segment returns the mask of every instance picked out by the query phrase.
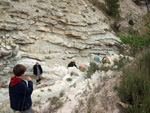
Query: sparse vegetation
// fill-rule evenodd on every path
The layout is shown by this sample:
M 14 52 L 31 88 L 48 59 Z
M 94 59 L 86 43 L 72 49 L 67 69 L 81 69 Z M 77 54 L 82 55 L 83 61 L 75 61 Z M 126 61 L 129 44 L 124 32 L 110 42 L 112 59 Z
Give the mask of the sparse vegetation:
M 88 108 L 87 113 L 91 113 L 92 111 L 92 105 L 94 105 L 95 99 L 94 95 L 91 95 L 89 99 L 88 98 L 87 106 Z
M 128 57 L 121 57 L 120 55 L 119 60 L 115 59 L 114 62 L 114 63 L 113 67 L 117 67 L 113 69 L 119 70 L 122 70 L 124 67 L 124 65 L 125 67 L 127 63 L 130 63 L 130 61 Z
M 98 86 L 94 89 L 94 93 L 98 93 L 100 91 L 101 87 L 100 85 Z
M 87 78 L 91 78 L 91 75 L 97 71 L 95 70 L 99 70 L 100 69 L 98 65 L 96 63 L 92 62 L 90 62 L 90 66 L 88 68 L 86 76 Z
M 114 32 L 120 32 L 120 27 L 121 25 L 117 22 L 113 22 L 115 23 L 111 24 L 111 28 L 112 28 Z
M 89 79 L 87 85 L 89 89 L 91 89 L 89 81 Z
M 65 79 L 70 82 L 71 81 L 73 80 L 70 78 Z
M 41 92 L 43 92 L 45 91 L 41 89 Z
M 100 10 L 104 12 L 103 13 L 107 14 L 112 17 L 116 17 L 114 18 L 119 17 L 119 9 L 120 5 L 118 3 L 119 0 L 105 0 L 105 3 L 102 3 L 98 0 L 87 0 Z M 96 11 L 94 10 L 93 10 L 94 12 Z
M 109 70 L 111 68 L 109 66 L 105 66 L 103 63 L 100 67 L 100 70 L 106 71 L 105 72 Z
M 87 0 L 91 3 L 100 10 L 102 10 L 105 14 L 107 10 L 105 4 L 100 2 L 101 1 L 95 0 Z M 95 9 L 94 11 L 92 7 L 93 12 L 95 12 Z
M 128 110 L 126 110 L 130 113 L 149 113 L 150 107 L 150 97 L 149 99 L 150 91 L 150 57 L 150 49 L 147 50 L 141 53 L 137 59 L 130 67 L 126 68 L 123 72 L 123 76 L 119 87 L 117 87 L 118 94 L 122 102 L 123 102 L 132 106 L 133 107 L 128 108 Z
M 119 34 L 119 36 L 122 41 L 121 45 L 122 44 L 124 43 L 127 44 L 131 47 L 131 49 L 134 54 L 138 52 L 139 51 L 140 51 L 145 48 L 147 48 L 150 44 L 150 34 L 149 36 L 150 32 L 150 25 L 147 26 L 148 30 L 146 34 L 144 34 L 140 35 L 138 31 L 132 29 L 130 30 L 128 35 L 126 36 L 123 34 Z
M 45 2 L 42 0 L 37 0 L 37 2 Z
M 55 105 L 55 108 L 53 109 L 57 109 L 60 108 L 63 104 L 61 100 L 57 97 L 54 96 L 51 100 L 51 105 Z
M 49 89 L 47 90 L 50 92 L 53 90 Z
M 105 0 L 105 3 L 107 8 L 106 12 L 109 16 L 114 17 L 119 17 L 119 9 L 120 5 L 118 4 L 119 0 Z
M 144 20 L 145 24 L 146 25 L 150 24 L 150 13 L 146 13 L 148 14 L 144 16 Z
M 64 92 L 63 90 L 59 95 L 59 97 L 63 97 L 65 93 Z

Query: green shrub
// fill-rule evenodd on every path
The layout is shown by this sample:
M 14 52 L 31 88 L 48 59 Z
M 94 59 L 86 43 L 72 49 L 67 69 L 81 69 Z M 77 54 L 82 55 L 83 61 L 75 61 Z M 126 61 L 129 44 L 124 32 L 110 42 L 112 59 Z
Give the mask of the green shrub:
M 59 95 L 60 98 L 64 96 L 64 95 L 65 94 L 63 90 Z
M 104 66 L 106 65 L 102 64 L 99 69 L 105 71 L 106 72 L 110 69 L 112 69 L 108 66 Z
M 99 66 L 95 63 L 94 62 L 90 62 L 90 66 L 88 67 L 87 74 L 87 78 L 91 78 L 91 76 L 94 72 L 95 73 L 96 70 L 99 70 Z
M 146 32 L 148 33 L 146 34 L 140 35 L 137 31 L 133 30 L 130 30 L 128 35 L 126 36 L 123 34 L 119 34 L 119 36 L 123 43 L 122 44 L 124 43 L 129 45 L 132 49 L 132 51 L 135 53 L 139 51 L 137 50 L 141 50 L 148 47 L 150 45 L 150 35 L 148 36 L 149 35 L 146 35 L 150 33 L 149 31 L 150 31 L 150 27 L 148 32 Z
M 105 3 L 107 7 L 107 9 L 106 13 L 110 16 L 115 17 L 119 17 L 119 9 L 120 5 L 118 4 L 119 0 L 105 0 Z
M 150 59 L 149 54 L 150 56 L 150 50 L 148 50 L 141 54 L 141 57 L 137 58 L 137 59 L 130 67 L 126 68 L 123 72 L 123 76 L 119 87 L 117 87 L 118 94 L 122 102 L 132 105 L 132 107 L 128 109 L 128 112 L 131 113 L 149 113 L 150 109 L 150 96 L 149 98 L 150 92 Z
M 72 79 L 70 78 L 65 79 L 68 81 L 72 81 Z
M 122 70 L 127 63 L 129 63 L 130 59 L 129 61 L 129 58 L 124 57 L 120 57 L 119 60 L 115 59 L 114 62 L 113 68 L 114 67 L 116 66 L 117 68 L 115 69 L 119 70 Z
M 92 8 L 93 12 L 95 12 L 97 10 L 94 8 Z
M 60 108 L 63 104 L 61 100 L 57 97 L 54 96 L 51 100 L 51 104 L 56 106 L 55 107 L 54 109 L 56 109 Z

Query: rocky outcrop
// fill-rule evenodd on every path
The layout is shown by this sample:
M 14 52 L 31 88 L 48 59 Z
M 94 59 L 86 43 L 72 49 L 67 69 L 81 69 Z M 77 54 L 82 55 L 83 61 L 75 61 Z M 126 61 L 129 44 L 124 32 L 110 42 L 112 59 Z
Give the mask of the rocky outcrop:
M 26 58 L 36 60 L 43 62 L 48 62 L 51 64 L 50 62 L 60 63 L 67 59 L 71 59 L 73 58 L 77 59 L 82 57 L 86 58 L 93 54 L 98 54 L 102 56 L 116 54 L 114 53 L 119 53 L 119 50 L 121 47 L 118 42 L 121 41 L 111 31 L 108 20 L 102 12 L 98 10 L 93 6 L 86 0 L 74 0 L 70 1 L 64 0 L 55 0 L 57 1 L 49 0 L 6 0 L 8 1 L 2 0 L 0 2 L 0 38 L 0 60 L 5 63 L 6 63 L 3 59 L 8 60 L 11 62 L 17 63 L 17 61 Z M 147 11 L 146 8 L 138 6 L 131 1 L 130 0 L 126 1 L 120 1 L 120 15 L 123 20 L 117 23 L 121 25 L 121 29 L 127 29 L 131 26 L 128 24 L 129 20 L 133 20 L 136 24 L 132 27 L 137 27 L 142 20 L 143 15 L 145 15 Z M 100 2 L 104 2 L 103 0 L 99 0 Z M 125 11 L 124 9 L 128 7 Z M 135 13 L 135 9 L 137 10 Z M 92 9 L 95 8 L 95 10 Z M 3 66 L 2 65 L 1 70 Z
M 50 97 L 57 96 L 63 90 L 69 90 L 70 86 L 74 89 L 72 101 L 76 100 L 77 101 L 75 97 L 80 93 L 78 89 L 83 90 L 81 86 L 85 87 L 86 90 L 89 85 L 89 81 L 85 80 L 84 83 L 79 84 L 76 89 L 74 88 L 77 83 L 85 79 L 84 75 L 82 76 L 68 76 L 67 64 L 72 60 L 75 60 L 78 66 L 82 66 L 85 65 L 85 61 L 89 66 L 90 57 L 94 54 L 99 54 L 101 57 L 107 55 L 111 55 L 119 52 L 120 47 L 121 47 L 119 43 L 120 41 L 118 37 L 114 35 L 109 26 L 109 22 L 103 13 L 95 8 L 93 11 L 94 6 L 93 6 L 86 0 L 0 0 L 0 77 L 0 99 L 1 97 L 0 106 L 0 111 L 4 109 L 4 112 L 11 112 L 9 104 L 9 96 L 7 87 L 9 83 L 10 77 L 13 76 L 12 72 L 12 68 L 17 64 L 24 64 L 27 68 L 26 75 L 30 75 L 33 79 L 34 85 L 36 80 L 33 75 L 32 68 L 37 60 L 42 66 L 44 72 L 42 82 L 47 83 L 44 88 L 40 89 L 36 88 L 35 92 L 33 95 L 34 99 L 33 100 L 35 104 L 34 107 L 41 108 L 41 105 L 46 105 L 42 103 L 41 104 L 35 103 L 40 101 L 45 103 Z M 98 74 L 92 78 L 97 83 L 99 83 L 100 76 L 106 75 L 106 72 L 98 73 Z M 69 100 L 66 105 L 71 109 Z M 67 81 L 68 77 L 72 79 L 72 82 Z M 63 65 L 63 67 L 59 67 L 55 64 Z M 95 82 L 90 82 L 91 86 L 95 84 Z M 132 12 L 136 15 L 133 7 Z M 73 102 L 71 106 L 75 107 Z M 62 109 L 62 110 L 66 110 L 67 107 Z M 48 94 L 52 89 L 52 93 Z M 41 101 L 42 99 L 46 99 L 45 101 Z M 120 1 L 125 3 L 125 0 Z M 125 14 L 124 18 L 128 17 Z M 96 108 L 95 111 L 99 111 Z
M 53 59 L 55 59 L 56 63 L 61 63 L 56 61 L 59 59 L 63 60 L 69 58 L 69 59 L 81 57 L 87 57 L 93 54 L 109 55 L 116 53 L 118 53 L 119 49 L 116 45 L 120 39 L 110 32 L 109 24 L 106 23 L 106 17 L 99 11 L 94 12 L 91 5 L 87 1 L 81 0 L 74 0 L 70 1 L 66 0 L 55 0 L 57 1 L 49 0 L 10 0 L 4 1 L 6 0 L 0 0 L 0 33 L 2 38 L 0 48 L 1 46 L 0 55 L 1 59 L 6 59 L 10 60 L 17 57 L 18 59 L 17 61 L 25 58 L 38 60 L 44 62 L 49 62 Z M 17 62 L 13 63 L 16 64 Z

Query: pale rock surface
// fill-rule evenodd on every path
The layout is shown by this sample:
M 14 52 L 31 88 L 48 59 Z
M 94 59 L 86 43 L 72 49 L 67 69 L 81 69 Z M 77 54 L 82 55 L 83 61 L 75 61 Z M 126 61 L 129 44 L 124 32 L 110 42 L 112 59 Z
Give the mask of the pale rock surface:
M 54 111 L 58 113 L 69 113 L 73 112 L 73 113 L 77 110 L 81 110 L 82 113 L 86 113 L 87 109 L 87 101 L 94 92 L 99 88 L 99 90 L 103 87 L 105 83 L 104 79 L 108 78 L 109 79 L 113 79 L 115 76 L 118 77 L 119 73 L 114 71 L 109 70 L 106 72 L 102 71 L 98 71 L 94 74 L 92 75 L 91 79 L 86 79 L 86 73 L 78 71 L 79 76 L 75 75 L 70 75 L 69 76 L 67 67 L 61 66 L 57 64 L 56 64 L 52 67 L 47 65 L 47 64 L 40 62 L 40 63 L 44 68 L 44 74 L 41 76 L 43 77 L 42 82 L 40 85 L 35 85 L 35 80 L 34 76 L 30 76 L 33 78 L 34 86 L 34 90 L 32 96 L 33 104 L 33 108 L 37 113 L 42 112 L 40 113 L 49 112 L 50 108 L 49 109 L 50 105 L 53 108 L 51 104 L 50 103 L 50 99 L 54 97 L 58 97 L 62 101 L 63 105 L 60 109 L 55 109 Z M 9 101 L 8 90 L 5 89 L 7 88 L 1 88 L 0 92 L 0 97 L 3 97 L 4 93 L 6 98 L 1 98 L 0 108 L 0 111 L 9 113 L 13 113 L 9 106 Z M 35 64 L 36 60 L 23 59 L 16 63 L 23 64 L 27 67 L 27 75 L 30 74 L 32 67 L 31 65 Z M 2 81 L 5 82 L 6 86 L 8 87 L 9 82 L 7 78 L 5 76 L 5 80 Z M 84 64 L 83 67 L 89 66 L 89 62 L 83 63 L 83 62 L 79 64 Z M 117 54 L 115 58 L 115 55 L 111 58 L 114 59 L 118 57 Z M 80 104 L 81 100 L 84 103 L 82 107 L 81 105 Z M 65 94 L 61 96 L 63 97 L 59 97 L 62 92 Z M 113 109 L 117 111 L 117 108 Z M 75 70 L 74 68 L 73 71 Z M 7 82 L 4 81 L 6 80 Z M 115 112 L 118 113 L 120 112 Z
M 82 72 L 79 76 L 70 76 L 68 73 L 67 64 L 72 60 L 76 61 L 78 66 L 88 67 L 91 60 L 91 55 L 99 54 L 101 59 L 104 56 L 109 56 L 112 65 L 114 58 L 120 58 L 116 54 L 118 54 L 121 46 L 119 45 L 120 39 L 116 36 L 114 32 L 111 32 L 110 23 L 106 16 L 100 11 L 96 9 L 95 13 L 92 9 L 95 6 L 93 6 L 86 0 L 21 0 L 0 0 L 0 85 L 3 85 L 0 91 L 0 112 L 10 113 L 14 112 L 10 109 L 9 104 L 8 89 L 7 89 L 11 76 L 13 76 L 12 71 L 13 67 L 18 63 L 27 66 L 27 72 L 26 74 L 32 76 L 35 84 L 32 68 L 37 60 L 42 66 L 44 71 L 43 78 L 43 84 L 36 86 L 32 96 L 35 104 L 33 108 L 39 112 L 39 106 L 41 106 L 42 110 L 48 110 L 43 105 L 49 105 L 48 103 L 44 104 L 48 99 L 54 96 L 59 96 L 61 91 L 66 91 L 66 95 L 73 101 L 67 101 L 64 106 L 57 112 L 60 113 L 67 109 L 74 112 L 76 107 L 80 105 L 76 102 L 81 99 L 79 98 L 76 100 L 71 98 L 73 98 L 85 89 L 89 91 L 87 84 L 90 84 L 90 87 L 95 87 L 91 85 L 98 82 L 101 77 L 109 76 L 109 78 L 113 78 L 113 72 L 109 70 L 106 74 L 104 71 L 94 75 L 91 80 L 87 79 L 85 81 L 85 76 Z M 145 7 L 139 7 L 134 4 L 131 0 L 121 0 L 120 5 L 121 17 L 125 19 L 122 22 L 122 28 L 128 28 L 128 20 L 133 19 L 137 26 L 135 26 L 136 28 L 140 27 L 138 25 L 142 20 L 143 15 L 145 15 L 147 11 Z M 67 81 L 67 78 L 71 78 L 73 81 Z M 113 55 L 116 55 L 113 59 L 111 56 Z M 42 103 L 38 104 L 39 99 Z M 103 83 L 99 85 L 103 87 Z M 85 108 L 83 113 L 85 112 Z M 102 2 L 104 1 L 100 0 Z

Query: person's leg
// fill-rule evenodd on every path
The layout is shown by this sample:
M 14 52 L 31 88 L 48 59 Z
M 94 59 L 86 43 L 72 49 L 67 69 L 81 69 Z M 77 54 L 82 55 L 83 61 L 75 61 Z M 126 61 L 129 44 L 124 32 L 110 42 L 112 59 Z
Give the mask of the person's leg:
M 37 75 L 37 81 L 36 79 L 37 85 L 40 84 L 41 78 L 41 76 L 39 75 Z
M 31 108 L 25 111 L 21 111 L 21 113 L 34 113 L 32 109 L 32 106 Z
M 31 107 L 30 109 L 29 109 L 25 111 L 21 111 L 21 113 L 34 113 Z
M 39 77 L 40 76 L 36 75 L 36 83 L 38 86 L 39 82 Z
M 41 75 L 39 75 L 39 85 L 41 80 Z

